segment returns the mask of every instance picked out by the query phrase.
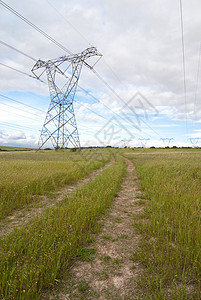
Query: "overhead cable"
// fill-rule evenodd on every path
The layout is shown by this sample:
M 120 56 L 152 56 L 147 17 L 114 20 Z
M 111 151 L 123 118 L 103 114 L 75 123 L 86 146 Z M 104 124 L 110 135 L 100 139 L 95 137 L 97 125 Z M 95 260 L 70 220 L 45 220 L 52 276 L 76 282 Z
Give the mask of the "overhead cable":
M 22 74 L 34 79 L 38 80 L 44 83 L 41 79 L 37 77 L 32 75 L 20 70 L 10 66 L 6 64 L 0 63 L 0 65 L 7 68 L 15 71 Z
M 182 4 L 182 0 L 180 0 L 180 13 L 181 25 L 181 29 L 182 45 L 182 54 L 183 70 L 183 80 L 184 92 L 185 108 L 186 127 L 186 131 L 188 132 L 187 117 L 187 97 L 186 80 L 186 75 L 185 58 L 185 53 L 184 40 L 184 36 L 183 19 L 183 13 Z
M 20 101 L 14 99 L 10 97 L 0 94 L 0 97 L 2 97 L 9 100 L 20 104 L 33 109 L 36 110 L 41 111 L 39 112 L 45 113 L 45 111 L 39 109 L 24 103 Z
M 74 54 L 73 53 L 61 44 L 58 42 L 53 38 L 45 32 L 35 25 L 30 21 L 23 16 L 11 7 L 1 0 L 0 0 L 0 4 L 3 6 L 18 17 L 23 21 L 40 33 L 44 36 L 49 40 L 55 44 L 59 47 L 64 51 L 70 54 Z
M 0 40 L 0 43 L 5 46 L 8 47 L 13 50 L 27 57 L 36 62 L 38 60 L 32 57 L 33 56 L 28 55 L 20 50 L 19 50 L 12 46 Z

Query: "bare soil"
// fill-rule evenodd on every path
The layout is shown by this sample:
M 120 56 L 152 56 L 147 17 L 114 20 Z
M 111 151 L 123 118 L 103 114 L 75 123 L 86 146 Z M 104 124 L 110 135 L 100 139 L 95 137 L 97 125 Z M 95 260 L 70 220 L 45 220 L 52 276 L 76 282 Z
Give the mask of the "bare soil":
M 51 292 L 44 294 L 42 298 L 50 300 L 57 299 L 65 300 L 74 299 L 126 299 L 138 299 L 138 290 L 136 282 L 143 270 L 141 265 L 133 262 L 131 257 L 133 253 L 139 246 L 139 235 L 137 234 L 133 225 L 133 216 L 136 214 L 141 214 L 143 209 L 142 205 L 139 205 L 139 198 L 140 192 L 138 182 L 132 162 L 126 159 L 127 165 L 127 174 L 122 183 L 121 189 L 115 198 L 106 216 L 98 221 L 103 224 L 99 233 L 93 234 L 93 241 L 87 249 L 91 249 L 93 254 L 86 259 L 79 259 L 72 265 L 70 270 L 67 270 L 62 280 L 58 282 L 58 286 L 53 288 Z
M 115 162 L 114 157 L 112 157 L 111 161 L 103 167 L 99 169 L 94 171 L 88 176 L 82 179 L 71 185 L 68 185 L 56 192 L 54 192 L 48 196 L 46 195 L 39 196 L 39 202 L 33 204 L 28 206 L 25 208 L 16 211 L 11 215 L 7 216 L 7 217 L 0 221 L 0 236 L 2 236 L 10 233 L 15 229 L 13 228 L 18 228 L 29 222 L 36 216 L 40 216 L 44 209 L 54 206 L 57 203 L 63 200 L 67 195 L 70 196 L 73 192 L 82 187 L 88 183 L 101 173 L 103 170 L 111 165 Z

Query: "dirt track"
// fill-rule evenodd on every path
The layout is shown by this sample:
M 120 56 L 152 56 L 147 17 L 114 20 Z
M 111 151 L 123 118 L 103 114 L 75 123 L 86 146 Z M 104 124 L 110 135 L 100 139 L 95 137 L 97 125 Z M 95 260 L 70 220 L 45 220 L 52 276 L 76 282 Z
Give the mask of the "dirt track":
M 59 299 L 63 300 L 72 299 L 111 299 L 137 299 L 137 289 L 136 280 L 142 271 L 141 266 L 133 262 L 131 258 L 133 252 L 138 246 L 139 240 L 139 236 L 135 231 L 133 224 L 133 215 L 141 212 L 144 208 L 138 204 L 139 200 L 138 197 L 140 193 L 138 186 L 138 180 L 134 173 L 134 166 L 130 160 L 126 160 L 128 165 L 127 174 L 122 183 L 121 189 L 115 198 L 108 213 L 101 222 L 104 224 L 100 233 L 94 235 L 94 241 L 88 249 L 94 254 L 88 257 L 87 261 L 79 260 L 75 262 L 70 271 L 68 269 L 62 281 L 57 288 L 53 289 L 51 293 L 45 294 L 42 299 L 50 299 L 48 300 Z
M 17 210 L 11 215 L 0 221 L 0 236 L 2 236 L 9 233 L 13 231 L 14 228 L 18 228 L 27 223 L 30 222 L 33 217 L 41 215 L 43 210 L 49 207 L 53 206 L 57 203 L 61 201 L 66 197 L 64 196 L 70 195 L 77 189 L 84 186 L 85 185 L 92 180 L 97 176 L 106 168 L 113 164 L 115 162 L 113 156 L 111 160 L 111 161 L 103 167 L 99 169 L 94 171 L 86 177 L 71 185 L 68 185 L 56 192 L 54 197 L 42 196 L 40 196 L 40 200 L 35 207 L 31 206 L 27 207 L 23 209 Z

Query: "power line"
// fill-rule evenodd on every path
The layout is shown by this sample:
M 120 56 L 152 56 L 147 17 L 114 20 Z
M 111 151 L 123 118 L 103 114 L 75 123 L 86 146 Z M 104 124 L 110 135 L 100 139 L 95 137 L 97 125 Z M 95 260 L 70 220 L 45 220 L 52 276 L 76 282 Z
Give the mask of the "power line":
M 55 44 L 64 51 L 71 55 L 73 55 L 73 54 L 70 50 L 65 47 L 64 46 L 49 35 L 34 24 L 19 13 L 11 7 L 1 0 L 0 0 L 0 4 L 2 5 L 7 9 L 18 17 L 30 26 L 47 38 L 49 40 Z M 83 60 L 84 65 L 89 68 L 92 69 L 94 69 L 84 61 Z
M 34 130 L 34 129 L 27 126 L 20 125 L 7 122 L 0 122 L 1 125 L 2 123 L 3 127 L 4 127 L 20 129 L 24 129 L 28 130 L 27 129 L 31 131 L 37 133 L 41 131 L 39 130 Z
M 107 82 L 107 81 L 104 80 L 98 72 L 94 69 L 92 69 L 92 71 L 104 84 L 104 85 L 108 87 L 108 89 L 110 89 L 115 96 L 120 100 L 124 102 L 124 104 L 127 104 L 116 92 Z
M 74 54 L 73 53 L 61 44 L 58 42 L 53 38 L 45 32 L 35 25 L 30 21 L 23 16 L 11 7 L 1 0 L 0 0 L 0 4 L 3 6 L 18 17 L 23 21 L 40 33 L 44 36 L 49 40 L 55 44 L 59 47 L 64 51 L 70 54 Z
M 113 111 L 107 106 L 99 101 L 99 99 L 98 99 L 89 92 L 84 89 L 80 86 L 78 87 L 82 89 L 82 91 L 83 91 L 88 95 L 94 99 L 99 103 L 99 102 L 112 112 L 112 113 L 117 115 L 118 117 L 120 116 Z M 94 114 L 107 121 L 108 121 L 108 119 L 104 117 L 88 107 L 87 107 L 76 100 L 76 101 L 79 105 L 84 107 L 84 108 L 88 110 Z M 34 107 L 21 103 L 23 102 L 18 101 L 6 96 L 0 94 L 0 96 L 6 98 L 10 100 L 24 105 L 31 108 L 35 109 Z M 117 123 L 111 122 L 113 124 L 119 127 L 121 127 L 121 125 Z M 20 114 L 16 113 L 13 114 L 18 115 L 26 118 L 26 117 Z M 11 105 L 5 104 L 3 104 L 9 106 L 13 107 Z M 23 111 L 25 111 L 24 110 L 16 108 L 17 109 Z M 3 111 L 10 112 L 8 111 L 1 109 Z M 36 109 L 38 110 L 42 112 L 43 112 L 42 110 Z M 31 118 L 34 120 L 36 119 Z M 26 110 L 25 112 L 27 112 Z M 29 111 L 28 113 L 30 113 Z M 35 115 L 34 113 L 33 115 Z
M 123 118 L 116 113 L 106 105 L 104 104 L 98 99 L 89 92 L 87 91 L 79 85 L 79 88 L 83 91 L 88 95 L 94 99 L 98 103 L 100 103 L 114 114 L 119 118 L 119 117 L 123 119 Z M 14 68 L 7 65 L 1 64 L 0 62 L 0 65 L 2 65 L 10 69 L 14 70 L 27 76 L 31 77 L 35 79 L 39 79 L 43 84 L 44 82 L 42 80 L 22 71 Z M 80 103 L 79 104 L 81 105 L 98 116 L 105 119 L 107 122 L 108 120 L 108 119 L 97 113 L 91 109 L 85 106 Z M 0 94 L 0 96 L 2 96 L 16 102 L 20 102 L 19 101 L 12 99 L 8 97 L 4 96 Z M 68 78 L 68 76 L 67 75 L 63 73 L 64 76 Z M 120 126 L 120 125 L 116 123 L 115 125 Z M 30 107 L 27 105 L 26 105 L 26 106 Z
M 37 60 L 34 58 L 28 55 L 20 50 L 19 50 L 12 46 L 0 40 L 0 43 L 5 46 L 23 55 L 27 57 L 36 62 Z
M 127 103 L 123 98 L 119 96 L 113 88 L 106 82 L 96 70 L 92 69 L 92 70 L 94 73 L 104 84 L 105 85 L 109 88 L 107 89 L 110 89 L 113 94 L 122 102 L 129 108 Z M 145 125 L 149 127 L 152 131 L 160 137 L 160 133 L 159 135 L 151 126 L 147 124 L 147 122 L 142 119 L 139 120 L 142 120 Z
M 78 100 L 75 100 L 76 104 L 77 103 L 81 106 L 88 110 L 94 114 L 107 121 L 108 122 L 109 122 L 114 125 L 120 127 L 122 130 L 122 125 L 118 123 L 113 120 L 109 120 L 109 119 L 99 114 L 93 110 L 79 102 Z M 135 136 L 139 137 L 139 135 L 135 133 Z M 147 135 L 149 136 L 148 133 Z
M 45 113 L 45 111 L 39 109 L 34 107 L 27 104 L 25 104 L 22 102 L 14 99 L 1 94 L 0 93 L 0 97 L 2 97 L 9 100 L 20 104 L 33 109 L 39 111 L 43 113 Z
M 172 141 L 174 141 L 174 138 L 160 138 L 160 140 L 162 140 L 164 144 L 164 146 L 169 146 Z
M 88 95 L 90 96 L 99 103 L 101 104 L 109 110 L 119 118 L 121 118 L 124 122 L 125 120 L 125 118 L 124 118 L 115 112 L 110 108 L 106 105 L 104 104 L 98 99 L 94 96 L 79 85 L 77 86 Z M 115 92 L 115 91 L 98 73 L 96 70 L 92 69 L 92 70 L 96 75 L 97 73 L 98 78 L 105 84 L 106 84 L 109 89 L 126 105 L 128 104 Z M 140 119 L 142 122 L 156 134 L 160 137 L 160 135 L 148 124 L 142 119 Z M 83 106 L 87 109 L 94 113 L 100 117 L 101 117 L 108 121 L 108 119 L 107 119 L 102 116 L 98 114 L 92 110 L 83 105 L 81 106 Z M 68 80 L 69 78 L 65 73 L 61 71 L 62 75 L 63 74 Z M 145 134 L 148 136 L 151 136 L 147 134 Z M 119 126 L 119 124 L 116 125 Z M 134 125 L 129 125 L 132 126 Z
M 83 91 L 88 95 L 93 98 L 96 102 L 101 104 L 106 108 L 109 110 L 119 118 L 123 119 L 125 122 L 125 119 L 119 115 L 106 105 L 99 100 L 99 99 L 94 96 L 89 92 L 87 91 L 79 85 L 79 88 Z M 16 71 L 32 78 L 40 80 L 41 82 L 46 84 L 46 83 L 42 81 L 42 80 L 22 71 L 4 64 L 1 64 L 0 62 L 0 65 L 4 65 L 3 66 Z M 108 120 L 108 119 L 97 113 L 91 109 L 83 105 L 79 102 L 80 106 L 81 105 L 98 116 L 105 119 L 107 122 Z M 2 96 L 3 97 L 19 103 L 20 103 L 19 101 L 12 99 L 8 97 L 4 96 L 0 94 L 0 96 Z M 120 127 L 122 127 L 117 123 L 113 123 L 116 125 Z M 68 76 L 67 75 L 63 73 L 64 76 L 68 78 Z M 120 100 L 124 101 L 124 100 L 120 98 L 120 95 L 119 97 L 120 99 Z M 32 106 L 26 105 L 27 106 L 33 108 Z M 145 123 L 148 127 L 150 127 L 149 125 Z M 100 78 L 103 80 L 101 76 Z M 145 122 L 144 119 L 143 122 Z M 154 131 L 153 128 L 152 131 Z M 96 73 L 98 74 L 97 71 Z M 118 95 L 117 93 L 116 95 Z M 125 103 L 127 102 L 123 102 Z M 24 103 L 23 105 L 25 105 Z M 19 115 L 18 113 L 17 115 Z M 20 116 L 22 116 L 21 114 Z
M 47 0 L 48 4 L 63 18 L 65 22 L 71 26 L 83 39 L 84 40 L 91 46 L 92 46 L 92 45 L 86 37 L 73 25 L 70 21 L 66 19 L 66 17 L 62 14 L 61 13 L 49 0 Z M 121 82 L 121 81 L 117 75 L 116 75 L 112 69 L 107 63 L 103 57 L 103 59 L 106 65 L 110 70 L 116 79 L 120 82 Z
M 187 118 L 187 97 L 186 80 L 186 76 L 185 59 L 185 55 L 184 40 L 184 36 L 183 19 L 183 13 L 182 4 L 182 0 L 180 0 L 180 12 L 181 24 L 181 28 L 182 44 L 182 51 L 183 61 L 182 59 L 183 63 L 183 79 L 184 91 L 185 107 L 186 126 L 186 130 L 188 133 Z
M 119 115 L 106 105 L 99 100 L 99 99 L 94 96 L 89 92 L 87 91 L 79 85 L 77 86 L 88 95 L 93 98 L 96 102 L 101 104 L 109 110 L 119 118 L 123 119 L 124 122 L 125 120 L 125 118 L 124 118 Z M 108 119 L 99 114 L 91 109 L 82 104 L 77 100 L 75 101 L 78 103 L 86 109 L 90 111 L 100 117 L 108 121 Z M 153 131 L 160 136 L 160 135 L 155 131 L 143 120 L 144 123 Z M 121 127 L 121 125 L 117 123 L 111 122 L 114 124 L 119 127 Z M 69 79 L 67 75 L 65 73 L 61 73 L 68 79 Z M 121 97 L 120 99 L 126 104 L 127 104 Z M 93 71 L 100 76 L 97 72 L 93 69 Z M 109 85 L 108 86 L 115 92 Z M 117 93 L 116 95 L 119 97 L 120 97 Z M 103 81 L 102 77 L 100 77 Z M 106 83 L 105 81 L 103 82 Z M 149 136 L 148 133 L 147 135 Z
M 198 145 L 201 139 L 200 137 L 192 138 L 193 137 L 187 139 L 191 142 L 191 144 L 194 146 Z
M 100 99 L 99 99 L 94 96 L 89 92 L 87 91 L 79 85 L 77 86 L 88 95 L 93 98 L 96 102 L 101 104 L 110 111 L 118 117 L 116 118 L 121 118 L 124 122 L 125 120 L 125 118 L 124 118 L 115 112 L 109 107 L 100 101 Z M 128 104 L 115 92 L 115 91 L 98 73 L 97 71 L 92 68 L 93 69 L 91 69 L 104 84 L 126 105 Z M 139 120 L 142 120 L 144 124 L 148 127 L 156 134 L 160 137 L 160 135 L 149 125 L 142 119 Z M 87 109 L 94 113 L 100 117 L 102 117 L 101 115 L 97 113 L 83 105 L 81 106 L 83 106 Z M 60 69 L 61 74 L 66 78 L 69 80 L 69 77 L 61 70 Z M 103 117 L 104 119 L 108 121 L 109 120 Z M 149 136 L 151 135 L 145 134 Z M 131 126 L 133 126 L 132 124 Z M 119 127 L 119 124 L 118 125 Z
M 79 88 L 86 93 L 95 100 L 97 101 L 95 102 L 99 104 L 99 103 L 115 115 L 116 115 L 119 120 L 119 118 L 122 119 L 124 122 L 125 120 L 125 118 L 124 118 L 120 115 L 115 112 L 109 107 L 101 101 L 94 96 L 89 92 L 79 86 Z
M 194 105 L 194 113 L 195 121 L 197 121 L 196 107 L 197 103 L 197 99 L 198 85 L 199 82 L 200 68 L 201 52 L 201 44 L 200 42 L 199 53 L 198 64 L 197 75 L 196 86 L 195 90 Z
M 107 119 L 98 113 L 94 111 L 88 107 L 81 103 L 76 99 L 75 98 L 75 102 L 79 104 L 81 106 L 95 114 L 99 117 L 104 119 L 108 121 L 108 119 Z
M 38 78 L 31 75 L 25 72 L 10 66 L 2 63 L 0 63 L 1 66 L 5 67 L 20 73 L 29 77 L 36 79 L 38 79 Z
M 101 104 L 106 108 L 109 110 L 119 118 L 121 118 L 124 122 L 125 120 L 125 118 L 124 118 L 115 112 L 113 110 L 103 103 L 89 92 L 87 91 L 79 85 L 78 85 L 80 89 L 86 93 L 86 94 L 90 96 L 95 100 L 96 100 L 96 102 Z M 107 119 L 102 116 L 98 114 L 92 110 L 83 105 L 78 101 L 75 102 L 77 102 L 84 107 L 94 113 L 100 117 L 101 117 L 108 121 L 108 119 Z M 154 132 L 160 137 L 160 135 L 152 128 L 151 127 L 151 126 L 147 124 L 144 120 L 140 119 L 141 120 L 142 120 L 144 124 L 145 122 L 145 126 L 146 125 Z M 68 78 L 66 74 L 63 75 Z M 116 125 L 119 126 L 119 124 Z M 134 126 L 132 125 L 131 125 L 132 127 Z M 146 134 L 146 135 L 150 136 L 147 134 Z M 124 103 L 126 103 L 125 101 Z
M 74 29 L 89 45 L 91 45 L 89 41 L 83 36 L 77 28 L 62 15 L 56 8 L 56 7 L 51 4 L 50 1 L 47 0 L 47 1 L 52 8 Z M 117 97 L 127 105 L 127 104 L 116 92 L 106 81 L 102 78 L 94 68 L 91 68 L 91 69 L 96 75 L 115 95 Z M 112 73 L 116 78 L 120 83 L 121 81 L 111 68 L 106 62 L 104 59 L 105 63 Z M 155 133 L 160 137 L 160 135 L 149 125 L 143 120 L 143 123 L 146 125 Z M 104 104 L 102 103 L 105 107 L 114 113 L 119 117 L 119 115 L 111 110 L 111 109 Z M 96 100 L 96 98 L 92 95 L 88 93 L 90 96 Z M 78 85 L 80 88 L 86 92 L 85 90 Z M 98 102 L 100 102 L 99 99 Z
M 99 117 L 104 119 L 104 120 L 108 121 L 108 119 L 101 115 L 96 112 L 88 107 L 87 107 L 78 101 L 76 99 L 76 103 L 81 106 L 88 110 Z M 21 127 L 24 129 L 28 128 L 28 129 L 36 132 L 36 131 L 31 129 L 28 127 L 20 125 L 18 125 L 6 122 L 1 122 L 1 124 L 5 124 L 4 123 L 8 124 L 7 126 L 11 127 L 16 128 L 16 126 Z M 12 112 L 2 109 L 0 110 L 2 111 L 9 112 L 9 113 L 21 116 L 25 118 L 26 118 L 25 116 L 17 113 Z M 121 128 L 121 125 L 117 123 L 116 123 L 113 121 L 111 121 L 111 123 Z M 17 109 L 23 111 L 25 111 L 17 108 L 16 108 Z M 11 105 L 3 104 L 9 106 Z M 86 128 L 89 128 L 85 126 L 83 126 Z M 30 118 L 34 120 L 36 119 Z M 26 110 L 25 112 L 27 112 Z M 86 133 L 86 130 L 85 131 Z
M 8 47 L 13 50 L 27 57 L 36 62 L 37 62 L 37 59 L 36 59 L 16 48 L 2 41 L 0 41 L 1 44 Z M 0 64 L 1 65 L 8 68 L 20 73 L 21 73 L 31 78 L 37 79 L 42 82 L 44 82 L 39 78 L 37 77 L 27 73 L 23 71 L 17 69 L 5 64 L 1 63 Z
M 33 78 L 36 79 L 36 77 L 24 72 L 14 68 L 7 65 L 3 64 L 0 63 L 0 65 L 2 65 L 8 68 L 16 71 Z M 33 107 L 22 103 L 22 102 L 15 100 L 9 97 L 5 96 L 1 94 L 0 95 L 0 96 L 10 100 L 24 105 L 28 107 L 36 109 L 36 108 Z M 95 100 L 99 102 L 99 100 L 89 92 L 85 90 L 85 89 L 80 86 L 79 87 L 80 89 Z M 84 107 L 94 113 L 98 116 L 102 118 L 104 117 L 99 114 L 95 112 L 87 107 L 83 105 L 79 102 L 77 101 L 80 105 Z M 68 78 L 66 74 L 65 73 L 65 77 L 67 77 Z M 43 112 L 42 110 L 39 111 Z M 106 117 L 105 120 L 107 120 Z M 42 82 L 44 83 L 43 80 Z M 27 54 L 26 56 L 28 56 Z M 39 110 L 38 108 L 37 110 Z
M 44 83 L 41 79 L 37 77 L 32 75 L 20 70 L 5 64 L 1 63 L 0 64 L 0 65 L 7 68 L 15 71 L 22 74 L 27 76 L 36 80 L 38 80 L 43 83 Z
M 21 114 L 15 113 L 7 110 L 1 109 L 1 111 L 4 111 L 10 114 L 12 114 L 17 115 L 26 119 L 30 119 L 28 120 L 32 119 L 32 120 L 36 121 L 35 118 L 27 117 Z
M 58 42 L 42 30 L 27 19 L 5 3 L 1 0 L 0 0 L 0 4 L 10 11 L 18 17 L 40 33 L 55 44 L 62 49 L 70 54 L 72 54 L 72 52 Z M 98 73 L 98 72 L 93 69 L 93 67 L 90 67 L 90 68 L 99 79 L 111 90 L 113 94 L 127 105 L 127 104 L 116 92 Z M 26 73 L 13 68 L 3 64 L 0 64 L 9 68 L 24 74 L 30 76 L 28 77 L 32 77 L 32 76 Z M 151 127 L 150 125 L 149 128 L 154 132 L 155 132 Z M 143 119 L 143 121 L 147 126 L 147 124 Z M 84 64 L 87 66 L 88 66 L 86 63 Z M 38 79 L 40 78 L 35 77 Z
M 117 116 L 118 120 L 119 118 L 122 119 L 124 122 L 125 120 L 125 118 L 124 118 L 120 115 L 115 112 L 109 107 L 103 103 L 98 99 L 94 96 L 79 85 L 78 86 L 79 88 L 94 99 L 96 102 L 101 104 L 110 111 Z M 143 119 L 143 123 L 145 123 L 145 125 L 146 125 L 154 132 L 160 137 L 160 135 L 153 129 L 152 129 L 150 125 L 146 124 L 146 123 Z M 98 74 L 99 78 L 105 83 L 106 83 L 104 79 L 93 69 L 93 72 L 94 70 L 95 74 Z M 127 106 L 127 103 L 117 94 L 116 94 L 122 102 L 123 101 Z M 65 78 L 69 79 L 69 78 L 63 71 L 62 73 L 65 77 Z M 112 89 L 108 84 L 109 88 L 111 88 L 113 92 L 116 92 Z M 136 127 L 132 125 L 130 125 L 133 127 Z M 92 109 L 91 111 L 93 112 Z M 147 135 L 149 136 L 148 133 Z
M 103 56 L 103 60 L 105 64 L 109 69 L 115 78 L 121 83 L 122 83 L 122 81 L 116 74 L 110 66 L 106 61 Z
M 81 32 L 68 20 L 65 18 L 63 14 L 61 14 L 59 10 L 48 0 L 47 0 L 48 4 L 62 17 L 65 21 L 66 22 L 83 38 L 90 46 L 92 46 L 91 44 Z M 106 65 L 110 70 L 115 77 L 121 82 L 120 80 L 111 68 L 106 62 L 104 58 L 104 61 Z M 102 102 L 102 105 L 106 107 L 108 109 L 114 113 L 111 109 L 104 104 Z M 92 94 L 88 93 L 90 96 L 96 100 L 97 100 Z M 81 86 L 78 85 L 78 86 L 80 89 L 85 91 L 86 94 L 86 90 L 84 90 Z M 98 102 L 100 102 L 99 99 Z M 115 114 L 117 115 L 116 112 Z
M 1 103 L 0 101 L 0 105 L 2 105 L 10 107 L 16 109 L 20 111 L 22 111 L 29 114 L 37 116 L 38 118 L 42 118 L 40 116 L 34 113 L 29 112 L 22 109 L 16 107 L 8 104 L 6 103 Z
M 49 0 L 47 0 L 47 2 L 57 13 L 58 15 L 59 13 L 60 18 L 61 16 L 63 20 L 68 24 L 82 37 L 90 46 L 91 47 L 92 47 L 91 43 L 87 40 L 85 36 L 73 25 L 70 21 L 66 19 L 66 17 L 62 14 L 61 13 Z
M 143 123 L 157 135 L 160 137 L 161 137 L 159 133 L 155 130 L 146 122 L 142 119 L 140 119 Z

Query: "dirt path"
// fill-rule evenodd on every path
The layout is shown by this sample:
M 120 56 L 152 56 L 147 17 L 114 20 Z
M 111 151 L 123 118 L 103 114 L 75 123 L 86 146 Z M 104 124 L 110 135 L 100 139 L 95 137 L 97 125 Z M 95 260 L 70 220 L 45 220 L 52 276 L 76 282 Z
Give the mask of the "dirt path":
M 74 184 L 65 186 L 65 187 L 54 193 L 54 197 L 51 198 L 45 195 L 41 196 L 40 199 L 39 203 L 33 205 L 36 207 L 30 206 L 23 209 L 17 210 L 11 215 L 0 221 L 0 236 L 2 236 L 9 233 L 13 231 L 14 228 L 18 227 L 18 228 L 27 223 L 30 222 L 33 217 L 41 215 L 43 210 L 49 207 L 53 206 L 57 203 L 63 200 L 66 195 L 70 195 L 77 189 L 81 187 L 82 187 L 88 183 L 101 173 L 104 169 L 110 166 L 115 162 L 114 157 L 112 157 L 111 161 L 103 167 L 90 173 L 88 176 L 80 180 Z
M 138 186 L 138 181 L 134 171 L 134 166 L 130 160 L 126 160 L 128 166 L 127 171 L 127 175 L 124 179 L 120 191 L 114 200 L 108 214 L 100 221 L 104 224 L 99 233 L 94 235 L 94 240 L 86 250 L 93 255 L 86 256 L 83 260 L 80 259 L 75 262 L 70 271 L 68 270 L 61 283 L 54 289 L 49 294 L 45 294 L 42 298 L 51 300 L 56 299 L 66 300 L 81 299 L 110 299 L 138 299 L 137 294 L 137 289 L 136 280 L 142 271 L 141 266 L 131 260 L 131 256 L 138 246 L 139 240 L 139 236 L 135 231 L 133 224 L 133 215 L 141 212 L 144 208 L 138 204 L 139 200 L 138 197 L 140 193 Z

